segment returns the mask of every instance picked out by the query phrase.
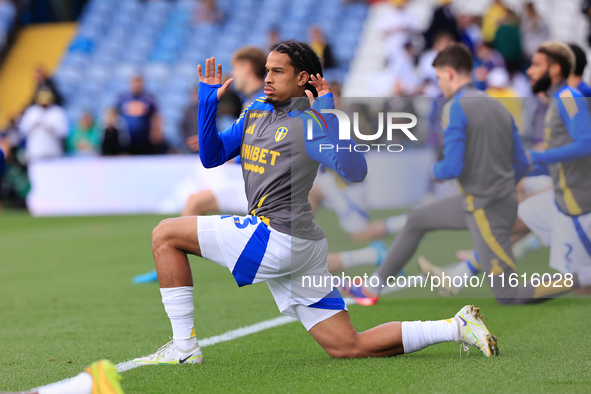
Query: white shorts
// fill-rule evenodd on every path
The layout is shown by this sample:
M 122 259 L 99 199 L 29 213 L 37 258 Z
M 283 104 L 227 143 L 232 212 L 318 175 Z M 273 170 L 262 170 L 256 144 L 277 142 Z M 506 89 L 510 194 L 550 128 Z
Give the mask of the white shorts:
M 318 240 L 309 240 L 297 238 L 279 232 L 268 226 L 255 216 L 224 216 L 200 216 L 197 221 L 199 245 L 203 257 L 229 269 L 240 287 L 260 282 L 267 282 L 280 311 L 284 315 L 299 319 L 308 331 L 318 323 L 347 308 L 339 292 L 332 288 L 331 276 L 326 264 L 328 246 L 325 238 Z
M 519 204 L 518 213 L 519 218 L 539 237 L 546 246 L 550 247 L 550 267 L 562 273 L 572 273 L 591 266 L 591 213 L 573 217 L 564 214 L 557 208 L 553 189 L 531 197 Z
M 369 223 L 369 217 L 364 203 L 366 187 L 363 183 L 348 184 L 343 181 L 332 171 L 328 171 L 318 174 L 316 181 L 322 192 L 325 198 L 322 204 L 334 210 L 338 217 L 339 225 L 343 231 L 349 234 L 360 232 L 364 230 Z
M 248 208 L 248 203 L 245 192 L 245 187 L 242 173 L 241 166 L 233 163 L 225 166 L 224 176 L 222 180 L 218 181 L 212 181 L 210 184 L 210 189 L 214 195 L 220 212 L 224 212 L 244 215 L 247 214 Z
M 527 197 L 531 195 L 541 191 L 545 189 L 552 188 L 553 184 L 551 177 L 546 175 L 541 176 L 525 177 L 523 180 L 524 195 Z

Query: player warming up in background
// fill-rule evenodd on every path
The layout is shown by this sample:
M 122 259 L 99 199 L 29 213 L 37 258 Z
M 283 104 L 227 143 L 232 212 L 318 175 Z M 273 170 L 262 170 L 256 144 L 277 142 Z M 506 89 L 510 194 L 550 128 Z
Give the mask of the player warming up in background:
M 330 86 L 322 76 L 321 62 L 309 44 L 293 41 L 284 41 L 273 47 L 267 58 L 264 97 L 257 98 L 254 102 L 229 129 L 218 133 L 216 122 L 217 105 L 232 80 L 221 85 L 222 67 L 212 58 L 206 61 L 204 73 L 199 65 L 199 138 L 203 153 L 200 157 L 205 167 L 216 167 L 240 154 L 250 215 L 243 217 L 225 215 L 174 218 L 162 221 L 153 231 L 152 248 L 158 275 L 163 304 L 172 326 L 173 338 L 153 355 L 135 359 L 138 364 L 164 364 L 203 363 L 203 355 L 196 338 L 194 322 L 193 278 L 187 254 L 197 255 L 228 268 L 239 286 L 266 281 L 281 313 L 299 319 L 312 336 L 330 356 L 337 358 L 360 358 L 390 356 L 417 351 L 435 343 L 454 341 L 478 347 L 487 357 L 498 354 L 496 339 L 483 324 L 478 308 L 466 305 L 451 319 L 435 321 L 390 322 L 360 333 L 353 328 L 343 299 L 332 285 L 316 288 L 304 287 L 300 279 L 306 276 L 320 280 L 331 277 L 327 268 L 327 242 L 323 230 L 314 222 L 308 195 L 320 164 L 327 166 L 349 181 L 360 182 L 366 177 L 367 166 L 363 155 L 353 150 L 327 150 L 320 152 L 318 148 L 321 143 L 341 144 L 354 142 L 338 140 L 337 118 L 325 114 L 326 125 L 313 124 L 312 138 L 307 140 L 305 128 L 311 112 L 334 107 Z
M 388 277 L 398 273 L 412 256 L 425 233 L 442 229 L 469 230 L 482 268 L 490 284 L 489 273 L 494 277 L 503 274 L 508 277 L 517 271 L 511 248 L 511 231 L 517 216 L 517 199 L 515 185 L 527 172 L 530 165 L 513 119 L 503 105 L 472 86 L 471 81 L 473 59 L 469 50 L 463 44 L 452 44 L 438 55 L 433 64 L 436 69 L 440 87 L 446 96 L 451 98 L 444 108 L 442 116 L 442 127 L 444 131 L 444 159 L 432 167 L 432 177 L 437 181 L 457 178 L 462 193 L 414 208 L 409 212 L 407 224 L 390 248 L 386 259 L 373 275 L 375 286 L 368 287 L 356 286 L 345 288 L 345 292 L 351 295 L 362 305 L 372 305 L 376 303 Z M 531 283 L 512 286 L 498 280 L 490 286 L 494 296 L 500 304 L 518 304 L 535 303 L 579 287 L 579 278 L 575 274 L 572 281 L 535 287 Z M 542 162 L 532 151 L 531 157 L 534 164 Z
M 571 273 L 575 274 L 581 287 L 591 286 L 591 176 L 591 122 L 587 102 L 579 91 L 567 85 L 567 80 L 577 58 L 566 44 L 553 41 L 542 44 L 532 58 L 532 63 L 527 73 L 530 78 L 534 94 L 544 93 L 550 100 L 546 116 L 544 151 L 540 152 L 534 151 L 529 152 L 534 168 L 532 175 L 551 175 L 554 187 L 531 197 L 520 203 L 518 209 L 518 216 L 550 249 L 550 267 L 564 274 Z M 478 273 L 478 262 L 463 262 L 452 270 L 461 275 L 464 271 L 470 275 Z M 462 289 L 455 287 L 448 290 L 457 294 Z M 430 270 L 432 274 L 439 275 L 438 269 Z M 451 272 L 447 275 L 455 275 Z

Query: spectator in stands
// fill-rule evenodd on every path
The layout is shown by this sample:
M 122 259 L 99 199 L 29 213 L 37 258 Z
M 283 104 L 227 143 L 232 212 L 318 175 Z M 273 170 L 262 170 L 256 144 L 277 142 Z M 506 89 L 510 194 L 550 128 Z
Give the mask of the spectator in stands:
M 280 37 L 278 29 L 274 26 L 272 26 L 267 35 L 267 47 L 270 49 L 280 42 Z
M 451 6 L 452 0 L 438 0 L 440 5 L 435 11 L 430 26 L 424 34 L 426 46 L 426 48 L 430 48 L 434 45 L 437 34 L 442 32 L 446 32 L 452 37 L 453 41 L 460 41 L 460 36 L 457 22 Z
M 407 0 L 389 0 L 389 7 L 385 9 L 378 21 L 378 28 L 382 34 L 385 40 L 385 50 L 389 64 L 394 64 L 399 56 L 404 52 L 406 44 L 411 41 L 413 35 L 420 33 L 421 26 L 418 17 L 407 7 Z
M 329 83 L 333 94 L 335 104 L 335 108 L 337 109 L 341 108 L 342 88 L 340 82 L 336 80 L 334 80 Z
M 155 98 L 150 94 L 144 91 L 144 85 L 142 76 L 137 75 L 131 78 L 130 92 L 122 94 L 119 98 L 116 106 L 119 114 L 126 123 L 130 138 L 130 142 L 128 148 L 128 153 L 135 155 L 139 155 L 154 154 L 159 152 L 159 148 L 163 142 L 163 138 L 160 119 Z
M 457 18 L 457 22 L 460 38 L 460 42 L 464 43 L 470 50 L 474 54 L 478 45 L 483 42 L 482 33 L 479 23 L 477 23 L 477 17 L 472 16 L 467 14 L 460 14 Z
M 506 68 L 504 59 L 500 53 L 489 43 L 483 42 L 478 46 L 476 51 L 478 63 L 485 66 L 489 70 L 498 67 Z
M 485 13 L 482 18 L 482 30 L 483 38 L 485 42 L 491 42 L 494 40 L 497 30 L 499 27 L 502 20 L 506 18 L 508 9 L 507 8 L 502 0 L 494 0 L 492 5 L 488 9 Z
M 37 96 L 39 92 L 43 89 L 49 90 L 53 94 L 54 100 L 54 104 L 60 106 L 64 106 L 64 100 L 61 94 L 53 81 L 49 76 L 47 71 L 42 65 L 38 65 L 34 71 L 34 76 L 36 83 L 35 89 L 31 103 L 31 105 L 37 102 Z
M 215 0 L 200 0 L 196 9 L 196 21 L 201 24 L 218 24 L 222 22 L 224 18 L 222 13 L 219 9 Z
M 500 53 L 496 50 L 493 47 L 490 43 L 484 42 L 476 47 L 475 67 L 473 75 L 474 85 L 478 88 L 482 90 L 486 89 L 486 83 L 488 72 L 494 68 L 500 67 L 501 68 L 506 68 L 504 59 Z
M 523 98 L 526 97 L 534 97 L 531 89 L 531 83 L 529 78 L 523 71 L 517 71 L 511 74 L 511 88 L 517 92 L 519 97 Z
M 9 120 L 6 128 L 0 132 L 0 139 L 4 144 L 5 149 L 3 149 L 6 154 L 13 149 L 18 148 L 22 143 L 24 138 L 20 131 L 18 127 L 19 121 L 19 116 L 12 116 Z
M 531 59 L 536 52 L 539 45 L 549 39 L 549 29 L 547 24 L 537 12 L 536 8 L 532 2 L 528 2 L 525 6 L 525 10 L 522 17 L 521 24 L 521 31 L 523 50 L 524 54 L 527 59 Z
M 0 132 L 0 149 L 4 152 L 6 160 L 6 167 L 4 177 L 0 177 L 0 199 L 7 200 L 12 207 L 17 208 L 26 207 L 26 197 L 30 189 L 30 185 L 27 173 L 26 163 L 24 161 L 24 157 L 20 153 L 23 148 L 23 137 L 18 128 L 19 121 L 18 116 L 13 116 L 9 121 L 7 128 Z
M 394 63 L 390 65 L 388 72 L 392 74 L 393 82 L 392 94 L 397 97 L 407 97 L 416 95 L 419 91 L 420 87 L 420 82 L 415 71 L 415 54 L 414 54 L 412 45 L 409 41 L 404 47 L 404 50 L 399 55 Z
M 315 25 L 311 25 L 309 29 L 309 37 L 311 46 L 319 57 L 322 63 L 324 69 L 329 69 L 337 67 L 336 61 L 335 61 L 331 47 L 326 41 L 322 30 L 319 26 Z
M 2 143 L 0 140 L 0 187 L 1 189 L 2 178 L 3 178 L 6 166 L 6 162 L 5 155 L 2 145 Z M 0 211 L 2 208 L 1 203 L 0 205 Z M 0 192 L 1 194 L 1 190 Z
M 19 126 L 21 132 L 26 139 L 26 154 L 28 162 L 32 162 L 50 158 L 62 156 L 64 152 L 63 147 L 63 143 L 68 133 L 68 119 L 65 111 L 61 106 L 54 104 L 54 94 L 48 89 L 42 89 L 36 94 L 37 99 L 36 103 L 25 110 Z
M 67 149 L 70 154 L 81 156 L 91 156 L 98 155 L 101 150 L 101 134 L 95 121 L 91 113 L 86 110 L 81 116 L 78 122 L 70 134 L 67 139 Z
M 522 58 L 521 35 L 520 36 L 519 20 L 516 14 L 510 10 L 506 10 L 506 17 L 500 22 L 500 26 L 497 30 L 493 44 L 496 49 L 504 58 L 507 68 L 510 72 L 514 72 L 520 69 Z
M 583 76 L 585 69 L 587 65 L 587 57 L 585 53 L 579 45 L 573 44 L 569 44 L 575 56 L 575 67 L 573 73 L 569 76 L 568 81 L 568 85 L 578 90 L 582 93 L 584 97 L 591 97 L 591 87 L 583 81 Z
M 116 108 L 109 108 L 104 115 L 104 125 L 102 142 L 101 147 L 101 154 L 105 156 L 112 156 L 126 153 L 125 147 L 129 145 L 129 137 L 128 133 L 123 133 L 120 124 L 122 123 L 118 115 L 118 112 Z
M 509 72 L 504 68 L 493 68 L 488 74 L 487 79 L 487 87 L 486 92 L 489 96 L 500 99 L 501 103 L 506 107 L 513 117 L 517 126 L 521 128 L 523 112 L 523 103 L 518 92 L 511 87 L 511 81 Z
M 181 128 L 184 140 L 187 148 L 186 151 L 191 152 L 199 152 L 198 129 L 198 103 L 199 99 L 198 94 L 198 88 L 196 85 L 191 92 L 191 103 L 185 108 L 183 118 L 181 124 Z
M 434 38 L 433 46 L 422 53 L 419 58 L 418 65 L 418 70 L 419 76 L 423 85 L 422 90 L 425 96 L 432 97 L 436 97 L 440 95 L 441 91 L 438 85 L 437 75 L 436 74 L 435 69 L 432 65 L 435 59 L 440 52 L 447 48 L 450 44 L 454 42 L 454 38 L 452 34 L 444 30 L 437 33 Z

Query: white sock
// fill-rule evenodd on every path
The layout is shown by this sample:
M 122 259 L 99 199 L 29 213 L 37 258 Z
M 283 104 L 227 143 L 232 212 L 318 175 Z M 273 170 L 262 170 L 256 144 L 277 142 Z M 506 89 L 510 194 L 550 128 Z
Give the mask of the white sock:
M 193 287 L 188 286 L 173 288 L 162 288 L 160 289 L 165 310 L 171 322 L 174 343 L 182 350 L 187 350 L 192 348 L 196 343 L 196 339 L 194 329 L 194 316 L 193 293 Z
M 464 275 L 466 275 L 469 280 L 473 275 L 472 271 L 467 261 L 459 263 L 448 271 L 444 271 L 446 276 L 451 277 L 452 286 L 461 289 L 464 287 Z M 453 279 L 455 277 L 462 277 L 461 286 L 456 286 L 460 281 L 456 279 L 455 285 Z M 447 286 L 447 279 L 446 284 Z
M 342 264 L 343 271 L 355 267 L 365 265 L 374 265 L 377 263 L 379 256 L 375 248 L 369 246 L 364 248 L 356 250 L 350 251 L 340 252 L 339 254 Z
M 385 225 L 387 234 L 391 235 L 399 233 L 405 225 L 407 220 L 407 214 L 401 214 L 403 215 L 392 216 L 385 219 Z
M 591 267 L 589 267 L 581 270 L 577 272 L 577 274 L 579 282 L 580 287 L 586 287 L 591 286 Z
M 453 341 L 457 339 L 458 331 L 457 322 L 453 319 L 448 320 L 428 321 L 402 322 L 401 326 L 404 351 L 406 354 L 418 351 L 436 343 L 447 342 Z
M 65 380 L 65 381 L 52 384 L 39 389 L 38 390 L 38 394 L 91 394 L 92 390 L 93 383 L 93 379 L 91 375 L 85 372 L 83 372 L 78 375 L 70 379 Z

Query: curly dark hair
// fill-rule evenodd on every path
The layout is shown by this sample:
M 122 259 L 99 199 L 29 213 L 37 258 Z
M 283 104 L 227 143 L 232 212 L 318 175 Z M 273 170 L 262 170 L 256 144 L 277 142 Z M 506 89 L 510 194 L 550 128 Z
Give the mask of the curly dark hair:
M 286 40 L 276 44 L 271 48 L 271 52 L 275 51 L 276 52 L 286 54 L 290 59 L 290 63 L 294 68 L 296 73 L 304 71 L 311 75 L 315 75 L 319 74 L 323 76 L 322 64 L 318 56 L 311 46 L 306 43 L 293 40 Z M 315 97 L 319 96 L 316 90 L 309 82 L 306 85 L 306 89 L 311 91 Z

